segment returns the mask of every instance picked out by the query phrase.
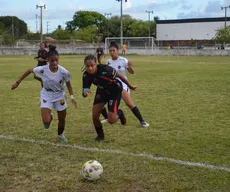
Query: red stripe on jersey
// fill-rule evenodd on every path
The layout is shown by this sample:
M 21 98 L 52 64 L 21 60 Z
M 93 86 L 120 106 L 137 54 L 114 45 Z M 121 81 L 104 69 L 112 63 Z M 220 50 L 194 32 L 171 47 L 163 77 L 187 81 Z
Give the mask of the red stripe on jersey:
M 103 76 L 99 76 L 99 77 L 104 79 L 110 82 L 115 82 L 117 81 Z

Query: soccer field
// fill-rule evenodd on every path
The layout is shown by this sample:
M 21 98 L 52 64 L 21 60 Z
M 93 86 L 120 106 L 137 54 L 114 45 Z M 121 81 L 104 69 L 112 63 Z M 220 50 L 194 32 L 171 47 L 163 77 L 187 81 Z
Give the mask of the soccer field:
M 57 130 L 57 115 L 54 111 L 54 119 L 49 130 L 44 130 L 40 115 L 39 100 L 41 84 L 31 76 L 24 80 L 16 90 L 11 91 L 11 86 L 27 69 L 36 66 L 32 56 L 0 56 L 0 98 L 1 102 L 0 129 L 0 151 L 1 155 L 0 176 L 0 191 L 9 192 L 25 192 L 29 191 L 38 192 L 102 192 L 143 192 L 166 191 L 229 191 L 230 184 L 230 57 L 193 57 L 127 56 L 133 63 L 136 75 L 128 75 L 131 83 L 138 86 L 137 90 L 131 92 L 134 101 L 142 113 L 145 120 L 151 125 L 147 128 L 141 128 L 130 110 L 129 110 L 122 101 L 121 106 L 127 117 L 127 126 L 122 126 L 119 121 L 114 125 L 104 124 L 105 142 L 95 143 L 91 140 L 96 136 L 95 132 L 89 131 L 88 128 L 91 123 L 91 110 L 94 97 L 82 98 L 81 92 L 83 56 L 60 56 L 60 64 L 69 70 L 72 75 L 72 84 L 78 107 L 77 111 L 71 103 L 67 92 L 68 104 L 65 136 L 69 139 L 68 145 L 61 144 L 56 140 Z M 80 174 L 81 166 L 90 159 L 98 160 L 102 164 L 104 171 L 102 178 L 96 182 L 90 182 L 83 180 Z M 92 89 L 95 94 L 95 86 Z

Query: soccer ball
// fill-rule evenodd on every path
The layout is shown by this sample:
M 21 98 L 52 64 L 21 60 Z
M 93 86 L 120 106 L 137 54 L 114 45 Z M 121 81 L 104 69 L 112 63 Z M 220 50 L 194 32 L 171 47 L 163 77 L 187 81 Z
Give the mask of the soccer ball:
M 97 180 L 101 178 L 101 174 L 103 173 L 103 169 L 102 165 L 97 161 L 95 160 L 91 160 L 89 161 L 88 161 L 82 166 L 81 173 L 84 178 L 88 180 L 93 181 Z

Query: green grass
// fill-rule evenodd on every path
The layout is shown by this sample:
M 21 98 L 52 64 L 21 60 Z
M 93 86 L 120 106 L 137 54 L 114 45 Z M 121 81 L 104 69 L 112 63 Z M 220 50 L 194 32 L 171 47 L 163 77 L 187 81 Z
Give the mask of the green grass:
M 68 96 L 68 111 L 65 136 L 69 139 L 69 144 L 106 149 L 117 149 L 127 152 L 152 154 L 159 156 L 194 162 L 202 162 L 219 166 L 230 167 L 230 66 L 229 57 L 179 57 L 127 56 L 133 63 L 136 74 L 129 77 L 130 81 L 138 86 L 137 90 L 131 93 L 135 103 L 140 109 L 145 119 L 151 126 L 146 129 L 140 128 L 138 122 L 128 108 L 122 102 L 121 106 L 127 115 L 128 123 L 124 128 L 118 123 L 114 125 L 105 124 L 106 141 L 99 143 L 91 142 L 96 133 L 81 133 L 91 124 L 91 109 L 94 96 L 82 99 L 81 92 L 82 74 L 80 70 L 82 65 L 83 56 L 60 56 L 60 63 L 72 73 L 72 83 L 76 99 L 78 103 L 78 110 L 74 109 Z M 86 192 L 113 191 L 117 192 L 174 191 L 229 191 L 230 181 L 230 172 L 197 167 L 191 167 L 137 157 L 97 152 L 88 152 L 75 149 L 41 145 L 23 142 L 0 139 L 1 164 L 0 169 L 0 191 L 51 191 L 73 191 Z M 10 90 L 11 86 L 24 71 L 35 66 L 33 58 L 28 56 L 8 57 L 0 57 L 0 97 L 1 103 L 0 134 L 53 142 L 57 142 L 56 137 L 57 117 L 56 113 L 49 131 L 44 131 L 40 116 L 39 99 L 40 83 L 30 76 L 14 91 Z M 79 174 L 82 164 L 91 159 L 96 159 L 104 166 L 104 173 L 102 179 L 95 183 L 84 181 Z

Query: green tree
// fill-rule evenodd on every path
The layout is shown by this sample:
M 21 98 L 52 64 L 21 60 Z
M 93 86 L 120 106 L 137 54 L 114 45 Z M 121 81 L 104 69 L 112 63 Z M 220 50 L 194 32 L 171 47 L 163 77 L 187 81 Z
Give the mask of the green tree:
M 227 43 L 230 43 L 230 26 L 228 26 L 225 28 L 219 29 L 216 34 L 214 39 L 218 42 L 221 43 L 225 43 L 223 42 Z
M 93 11 L 79 11 L 74 14 L 73 19 L 72 21 L 68 21 L 66 24 L 66 29 L 71 31 L 77 29 L 83 29 L 83 28 L 96 26 L 98 29 L 99 25 L 104 25 L 106 20 L 105 16 L 97 12 Z
M 98 31 L 96 27 L 85 27 L 87 28 L 80 29 L 77 31 L 76 32 L 76 38 L 87 42 L 96 42 L 98 41 L 97 36 L 98 38 Z
M 69 31 L 67 30 L 59 29 L 57 29 L 51 33 L 51 37 L 55 38 L 53 39 L 62 40 L 67 40 L 72 39 L 73 34 Z
M 18 17 L 12 16 L 4 16 L 0 17 L 0 27 L 1 31 L 4 31 L 8 33 L 6 34 L 11 34 L 11 31 L 13 31 L 9 29 L 14 25 L 14 28 L 15 34 L 14 34 L 17 39 L 17 37 L 19 38 L 24 36 L 27 32 L 27 25 L 24 21 L 19 19 Z

